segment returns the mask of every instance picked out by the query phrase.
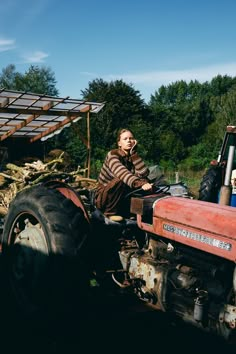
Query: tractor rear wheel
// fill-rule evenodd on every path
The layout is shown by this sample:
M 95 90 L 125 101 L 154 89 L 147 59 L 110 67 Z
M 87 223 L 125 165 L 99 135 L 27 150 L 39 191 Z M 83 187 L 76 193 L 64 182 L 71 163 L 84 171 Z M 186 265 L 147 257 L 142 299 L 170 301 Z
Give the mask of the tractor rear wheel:
M 86 260 L 87 259 L 88 223 L 82 210 L 58 191 L 54 189 L 49 189 L 41 185 L 37 185 L 18 193 L 16 197 L 11 204 L 4 225 L 2 240 L 3 246 L 2 253 L 4 262 L 6 278 L 8 282 L 10 295 L 19 310 L 27 315 L 37 314 L 43 310 L 67 310 L 68 304 L 72 305 L 73 300 L 79 302 L 80 297 L 86 296 L 89 280 L 89 267 Z
M 200 184 L 199 195 L 199 200 L 211 202 L 216 203 L 218 202 L 218 195 L 220 188 L 222 184 L 222 168 L 212 167 L 207 170 L 207 171 L 204 175 Z

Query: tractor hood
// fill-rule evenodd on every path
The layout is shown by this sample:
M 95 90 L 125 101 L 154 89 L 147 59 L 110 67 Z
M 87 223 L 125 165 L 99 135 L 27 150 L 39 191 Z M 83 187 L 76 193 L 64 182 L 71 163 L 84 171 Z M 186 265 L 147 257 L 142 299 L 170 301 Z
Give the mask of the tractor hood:
M 132 198 L 131 207 L 131 211 L 137 214 L 138 226 L 145 231 L 152 233 L 189 246 L 224 258 L 236 262 L 236 208 L 229 206 L 224 206 L 217 204 L 195 200 L 183 197 L 165 196 L 151 197 Z

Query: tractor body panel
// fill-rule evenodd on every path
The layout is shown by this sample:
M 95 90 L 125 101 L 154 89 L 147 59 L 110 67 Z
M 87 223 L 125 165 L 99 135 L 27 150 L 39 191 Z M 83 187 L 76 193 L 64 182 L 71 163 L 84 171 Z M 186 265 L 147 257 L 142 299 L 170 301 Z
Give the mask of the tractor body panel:
M 218 256 L 235 262 L 236 258 L 236 226 L 235 209 L 231 207 L 179 197 L 167 196 L 150 201 L 149 198 L 143 198 L 143 204 L 152 208 L 152 220 L 145 221 L 145 216 L 138 215 L 138 224 L 141 229 L 152 233 L 203 251 L 211 253 Z

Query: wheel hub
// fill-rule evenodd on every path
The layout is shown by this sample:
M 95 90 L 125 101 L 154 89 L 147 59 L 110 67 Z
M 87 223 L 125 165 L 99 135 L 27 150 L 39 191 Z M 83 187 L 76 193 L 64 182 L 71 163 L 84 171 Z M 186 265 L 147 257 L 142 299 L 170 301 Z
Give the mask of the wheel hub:
M 13 254 L 13 272 L 15 279 L 19 281 L 28 279 L 32 277 L 34 272 L 38 273 L 40 269 L 44 268 L 48 254 L 48 249 L 44 235 L 41 228 L 37 226 L 30 226 L 28 225 L 23 231 L 18 234 L 16 238 L 14 243 Z

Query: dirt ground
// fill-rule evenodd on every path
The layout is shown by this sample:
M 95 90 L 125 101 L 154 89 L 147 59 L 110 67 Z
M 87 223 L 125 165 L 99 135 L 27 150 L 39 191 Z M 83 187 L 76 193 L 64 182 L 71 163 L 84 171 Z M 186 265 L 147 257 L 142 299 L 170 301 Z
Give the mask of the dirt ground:
M 156 354 L 179 354 L 206 354 L 210 353 L 219 354 L 236 354 L 236 348 L 229 345 L 222 339 L 201 331 L 187 324 L 177 323 L 166 314 L 152 309 L 132 295 L 127 295 L 123 293 L 109 292 L 97 290 L 88 305 L 82 304 L 82 311 L 80 306 L 75 306 L 70 313 L 64 314 L 59 313 L 52 315 L 43 312 L 40 317 L 28 319 L 19 314 L 16 310 L 8 290 L 6 290 L 0 256 L 0 301 L 1 305 L 0 334 L 0 351 L 4 354 L 18 353 L 29 354 L 71 354 L 77 353 L 86 354 L 109 353 Z
M 26 354 L 61 353 L 65 354 L 76 353 L 88 354 L 93 353 L 143 353 L 174 353 L 189 354 L 210 353 L 219 354 L 223 352 L 229 354 L 236 352 L 221 339 L 202 332 L 188 325 L 174 324 L 165 313 L 157 312 L 147 307 L 132 296 L 126 296 L 122 295 L 116 296 L 110 294 L 106 296 L 98 296 L 85 310 L 82 316 L 76 307 L 72 313 L 65 315 L 56 315 L 49 317 L 45 313 L 39 321 L 26 321 L 14 311 L 9 299 L 2 288 L 1 295 L 1 353 L 13 353 L 20 352 Z

